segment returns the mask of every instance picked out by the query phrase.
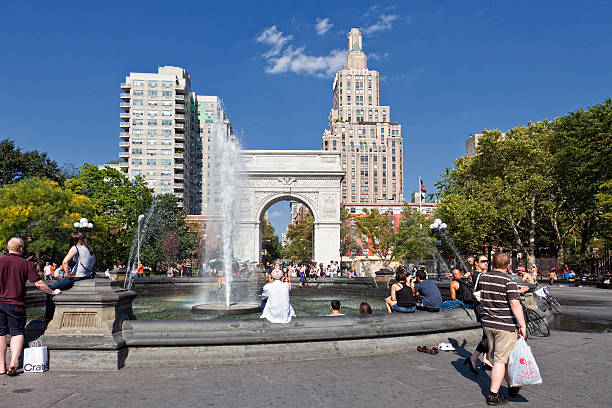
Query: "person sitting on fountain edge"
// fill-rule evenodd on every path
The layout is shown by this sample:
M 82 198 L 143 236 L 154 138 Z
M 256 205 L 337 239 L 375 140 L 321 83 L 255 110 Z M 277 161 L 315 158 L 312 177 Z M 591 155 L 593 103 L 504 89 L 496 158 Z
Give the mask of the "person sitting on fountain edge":
M 439 288 L 431 281 L 426 279 L 427 276 L 425 271 L 421 269 L 416 274 L 416 279 L 417 283 L 414 288 L 415 288 L 416 294 L 421 296 L 421 303 L 417 305 L 417 309 L 420 310 L 432 312 L 439 312 L 442 302 L 441 294 Z
M 388 313 L 396 312 L 403 313 L 413 313 L 416 309 L 416 298 L 414 295 L 413 284 L 413 279 L 411 276 L 409 282 L 406 281 L 407 276 L 406 269 L 400 265 L 396 270 L 395 278 L 396 282 L 391 287 L 390 296 L 385 299 L 387 309 Z
M 463 307 L 466 308 L 474 308 L 476 300 L 473 295 L 474 289 L 473 284 L 467 279 L 463 277 L 459 268 L 455 266 L 452 269 L 452 275 L 453 279 L 450 284 L 450 295 L 452 300 L 444 301 L 439 310 L 444 310 Z
M 262 314 L 259 318 L 264 318 L 273 323 L 289 323 L 292 317 L 295 317 L 295 313 L 290 303 L 289 293 L 291 289 L 290 280 L 286 283 L 281 281 L 283 277 L 283 271 L 278 267 L 273 270 L 269 276 L 269 283 L 263 286 L 262 297 Z

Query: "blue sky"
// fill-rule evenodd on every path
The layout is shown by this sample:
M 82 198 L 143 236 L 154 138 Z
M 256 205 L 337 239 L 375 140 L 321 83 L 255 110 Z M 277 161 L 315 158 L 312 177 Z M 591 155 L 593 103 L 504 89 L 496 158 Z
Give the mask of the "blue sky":
M 341 64 L 347 33 L 353 25 L 364 31 L 364 51 L 369 55 L 368 66 L 382 72 L 381 103 L 391 106 L 391 119 L 403 125 L 406 194 L 415 189 L 419 172 L 430 191 L 444 169 L 465 152 L 465 138 L 485 128 L 504 130 L 526 122 L 550 118 L 602 101 L 611 96 L 612 70 L 612 5 L 604 1 L 557 1 L 376 1 L 305 1 L 159 2 L 155 1 L 59 2 L 34 1 L 4 4 L 0 13 L 0 36 L 2 43 L 0 71 L 0 138 L 11 138 L 22 148 L 46 151 L 59 162 L 79 166 L 86 162 L 97 164 L 118 159 L 120 83 L 129 72 L 153 72 L 161 65 L 179 65 L 191 72 L 193 88 L 200 93 L 221 96 L 246 149 L 319 149 L 330 108 L 333 73 Z M 285 229 L 288 204 L 279 204 L 271 210 L 276 231 Z

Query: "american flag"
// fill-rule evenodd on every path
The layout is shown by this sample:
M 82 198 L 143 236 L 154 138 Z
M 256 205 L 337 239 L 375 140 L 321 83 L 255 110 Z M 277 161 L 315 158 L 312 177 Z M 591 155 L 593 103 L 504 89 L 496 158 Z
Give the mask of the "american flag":
M 420 181 L 420 190 L 422 193 L 426 193 L 427 192 L 427 188 L 426 187 L 423 183 L 424 182 Z

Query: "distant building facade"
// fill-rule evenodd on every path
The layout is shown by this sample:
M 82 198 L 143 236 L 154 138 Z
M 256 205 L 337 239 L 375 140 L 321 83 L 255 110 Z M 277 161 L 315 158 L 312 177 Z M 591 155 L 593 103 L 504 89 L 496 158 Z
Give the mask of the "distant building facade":
M 213 101 L 219 97 L 198 96 L 192 89 L 190 74 L 184 68 L 171 66 L 161 66 L 156 73 L 130 73 L 121 85 L 121 108 L 119 168 L 131 179 L 141 175 L 155 194 L 173 193 L 187 214 L 203 214 L 207 200 L 206 187 L 209 142 L 207 122 L 202 128 L 201 123 L 203 114 Z M 202 99 L 202 109 L 198 100 Z
M 329 117 L 329 129 L 325 130 L 322 139 L 322 149 L 328 151 L 337 151 L 341 153 L 342 166 L 347 175 L 342 183 L 342 202 L 346 204 L 359 204 L 372 205 L 384 203 L 391 204 L 400 204 L 404 202 L 403 189 L 403 145 L 401 127 L 397 122 L 391 122 L 390 107 L 380 104 L 379 89 L 379 72 L 367 68 L 366 56 L 362 47 L 362 37 L 358 28 L 353 28 L 348 35 L 348 54 L 344 69 L 337 73 L 333 82 L 332 107 Z

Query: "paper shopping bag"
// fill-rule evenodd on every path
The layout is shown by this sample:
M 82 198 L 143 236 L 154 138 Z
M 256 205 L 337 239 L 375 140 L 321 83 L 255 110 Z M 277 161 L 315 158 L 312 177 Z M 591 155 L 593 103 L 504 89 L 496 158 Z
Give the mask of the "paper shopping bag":
M 48 371 L 49 367 L 47 346 L 40 347 L 31 347 L 24 349 L 23 369 L 25 373 L 29 373 L 40 372 Z

